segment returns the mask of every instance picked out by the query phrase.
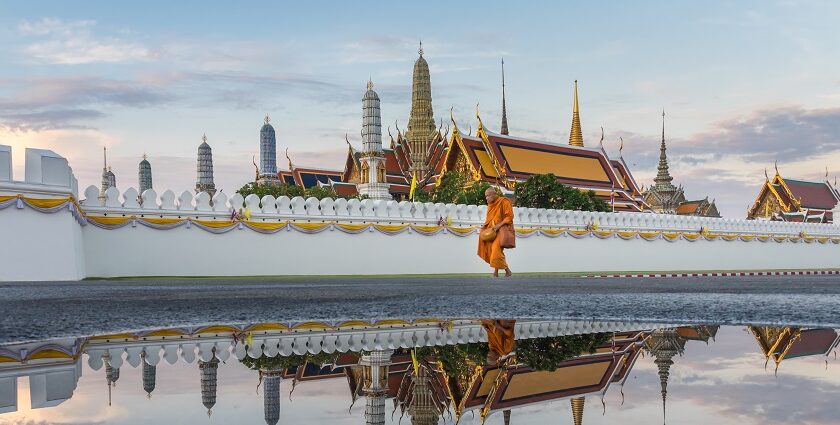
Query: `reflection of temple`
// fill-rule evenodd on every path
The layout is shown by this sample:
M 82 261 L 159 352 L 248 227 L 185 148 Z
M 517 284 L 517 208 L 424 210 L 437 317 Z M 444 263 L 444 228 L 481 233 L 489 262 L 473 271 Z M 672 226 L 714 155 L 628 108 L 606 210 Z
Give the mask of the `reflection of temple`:
M 788 179 L 782 177 L 777 167 L 775 174 L 772 179 L 765 175 L 765 179 L 755 201 L 747 212 L 747 219 L 755 219 L 780 221 L 830 223 L 834 221 L 832 211 L 840 200 L 840 193 L 827 181 L 811 181 Z
M 143 389 L 146 393 L 147 397 L 151 397 L 151 393 L 154 391 L 156 384 L 156 366 L 149 363 L 146 359 L 146 354 L 144 350 L 141 355 L 142 363 L 142 383 Z
M 625 331 L 641 325 L 629 323 L 523 321 L 516 324 L 516 338 L 543 338 L 615 330 L 614 339 L 597 347 L 596 352 L 564 360 L 554 372 L 536 371 L 516 362 L 498 366 L 470 363 L 464 376 L 448 376 L 443 361 L 432 354 L 418 360 L 418 374 L 414 373 L 410 352 L 404 346 L 428 347 L 467 344 L 473 347 L 483 344 L 482 326 L 474 321 L 462 320 L 448 323 L 452 327 L 442 331 L 439 322 L 401 323 L 390 320 L 386 327 L 372 324 L 360 326 L 358 322 L 337 323 L 261 324 L 246 327 L 259 332 L 245 345 L 231 337 L 242 329 L 231 326 L 210 326 L 105 336 L 83 339 L 0 347 L 0 413 L 17 410 L 16 380 L 18 376 L 29 376 L 32 408 L 54 406 L 72 397 L 82 370 L 81 357 L 86 354 L 89 367 L 112 388 L 118 379 L 124 391 L 140 391 L 139 385 L 125 385 L 118 373 L 126 364 L 138 369 L 143 392 L 149 396 L 156 388 L 156 365 L 163 360 L 173 365 L 179 361 L 198 366 L 200 379 L 193 391 L 200 391 L 202 402 L 209 413 L 217 401 L 219 364 L 233 355 L 241 359 L 248 353 L 260 356 L 270 352 L 276 356 L 290 356 L 292 344 L 304 334 L 309 346 L 322 348 L 336 354 L 327 364 L 308 363 L 283 370 L 261 369 L 265 422 L 272 425 L 280 421 L 280 385 L 284 376 L 301 384 L 314 380 L 346 379 L 354 399 L 365 396 L 365 420 L 370 424 L 383 424 L 389 398 L 416 424 L 436 423 L 450 407 L 458 417 L 469 411 L 483 412 L 483 417 L 500 412 L 509 420 L 519 407 L 569 399 L 575 421 L 582 420 L 586 397 L 603 397 L 611 384 L 621 385 L 626 381 L 643 348 L 648 331 Z M 685 327 L 675 330 L 679 338 L 705 340 L 714 337 L 715 327 Z
M 207 410 L 208 417 L 212 412 L 212 407 L 216 404 L 217 386 L 217 379 L 219 360 L 215 357 L 209 361 L 205 361 L 199 360 L 198 364 L 200 372 L 200 377 L 201 399 L 202 403 Z
M 260 374 L 263 386 L 264 406 L 264 418 L 267 425 L 275 425 L 279 422 L 280 414 L 280 384 L 283 378 L 283 370 L 260 370 Z
M 102 356 L 105 363 L 105 376 L 108 388 L 108 404 L 111 405 L 112 399 L 112 387 L 116 387 L 116 383 L 120 376 L 120 371 L 119 367 L 112 367 L 111 364 L 109 355 Z
M 777 370 L 783 360 L 793 358 L 827 354 L 840 343 L 840 336 L 834 329 L 807 329 L 791 327 L 749 326 L 749 331 L 755 338 L 768 363 L 772 359 Z
M 667 389 L 670 373 L 670 369 L 674 362 L 673 357 L 682 354 L 684 350 L 686 339 L 681 337 L 676 329 L 658 329 L 652 333 L 646 342 L 646 349 L 654 358 L 654 364 L 657 366 L 660 383 L 660 389 L 662 401 L 663 416 L 664 418 L 667 393 Z
M 662 136 L 657 174 L 654 180 L 654 185 L 650 186 L 643 194 L 645 201 L 654 212 L 669 214 L 720 217 L 716 207 L 714 201 L 709 202 L 707 197 L 701 200 L 687 201 L 682 186 L 677 187 L 672 182 L 673 178 L 670 174 L 666 152 L 665 131 L 664 121 L 665 115 L 663 110 L 663 119 Z

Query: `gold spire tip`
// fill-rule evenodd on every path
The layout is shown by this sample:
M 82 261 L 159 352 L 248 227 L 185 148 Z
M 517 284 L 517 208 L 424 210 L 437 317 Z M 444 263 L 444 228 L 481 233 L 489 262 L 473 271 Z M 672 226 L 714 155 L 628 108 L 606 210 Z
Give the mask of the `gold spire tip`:
M 369 78 L 369 81 L 367 83 L 367 90 L 373 90 L 373 88 L 374 86 L 371 78 Z

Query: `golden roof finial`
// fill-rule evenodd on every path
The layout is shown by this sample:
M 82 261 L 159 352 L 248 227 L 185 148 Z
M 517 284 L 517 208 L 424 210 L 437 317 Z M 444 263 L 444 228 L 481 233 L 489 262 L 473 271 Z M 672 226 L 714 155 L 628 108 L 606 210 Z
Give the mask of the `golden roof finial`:
M 601 133 L 602 131 L 601 137 L 599 143 L 600 148 L 603 149 L 604 131 L 603 127 L 601 127 Z
M 369 81 L 367 83 L 367 89 L 368 91 L 373 90 L 374 84 L 373 86 L 372 78 L 369 77 Z
M 288 146 L 285 150 L 285 155 L 288 161 L 290 171 L 293 171 L 293 166 L 292 161 L 289 156 L 288 153 Z
M 774 161 L 774 165 L 776 176 L 778 176 L 780 175 L 778 167 L 777 161 Z
M 583 147 L 584 145 L 580 120 L 578 93 L 578 81 L 575 79 L 574 83 L 573 112 L 572 123 L 569 140 L 569 145 Z

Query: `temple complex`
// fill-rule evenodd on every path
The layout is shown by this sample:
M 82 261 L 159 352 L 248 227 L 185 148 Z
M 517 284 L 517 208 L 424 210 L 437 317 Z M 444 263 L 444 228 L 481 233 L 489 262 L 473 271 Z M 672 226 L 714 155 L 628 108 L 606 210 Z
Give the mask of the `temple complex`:
M 826 223 L 833 223 L 833 211 L 840 202 L 840 192 L 828 182 L 826 174 L 826 181 L 812 181 L 783 178 L 776 166 L 774 178 L 769 178 L 765 171 L 765 179 L 754 202 L 747 212 L 747 219 L 799 222 Z
M 138 181 L 139 193 L 142 194 L 146 189 L 151 189 L 153 185 L 152 180 L 152 173 L 151 166 L 148 160 L 146 155 L 144 154 L 142 159 L 138 166 Z
M 644 191 L 643 195 L 645 201 L 654 212 L 668 214 L 721 217 L 713 201 L 709 202 L 708 197 L 701 200 L 687 201 L 682 186 L 677 187 L 672 183 L 673 178 L 670 174 L 666 152 L 665 129 L 665 111 L 662 115 L 663 121 L 659 160 L 656 177 L 654 179 L 654 184 Z
M 412 78 L 412 104 L 407 128 L 404 133 L 397 122 L 393 133 L 388 131 L 390 142 L 387 148 L 382 146 L 380 99 L 370 81 L 363 97 L 362 148 L 356 148 L 347 140 L 347 153 L 342 170 L 298 167 L 287 154 L 290 170 L 277 172 L 278 181 L 307 188 L 317 186 L 330 187 L 341 196 L 364 195 L 373 199 L 407 199 L 413 182 L 417 188 L 427 191 L 440 184 L 443 173 L 456 170 L 462 177 L 465 186 L 481 180 L 511 193 L 517 183 L 537 174 L 553 173 L 559 182 L 581 190 L 592 190 L 616 211 L 644 211 L 648 208 L 641 191 L 623 158 L 610 158 L 603 147 L 585 147 L 583 139 L 577 81 L 573 89 L 572 123 L 568 143 L 545 142 L 509 135 L 505 87 L 504 64 L 502 60 L 502 115 L 500 132 L 496 133 L 487 128 L 476 110 L 477 130 L 464 133 L 458 126 L 454 114 L 450 114 L 451 125 L 435 125 L 429 67 L 421 46 L 414 64 Z M 712 202 L 712 208 L 696 206 L 693 211 L 716 212 Z M 264 168 L 256 172 L 260 182 L 269 173 Z M 261 132 L 261 160 L 265 140 Z
M 197 161 L 197 178 L 195 188 L 195 193 L 206 192 L 212 197 L 215 194 L 216 190 L 214 182 L 213 167 L 212 150 L 207 141 L 206 133 L 202 138 L 202 142 L 198 148 Z

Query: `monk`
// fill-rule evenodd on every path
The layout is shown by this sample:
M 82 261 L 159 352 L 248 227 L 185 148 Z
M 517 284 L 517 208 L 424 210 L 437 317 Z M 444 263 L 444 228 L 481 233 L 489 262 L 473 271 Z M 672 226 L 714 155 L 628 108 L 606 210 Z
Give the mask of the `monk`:
M 513 353 L 516 344 L 514 331 L 515 325 L 515 320 L 499 319 L 482 319 L 481 323 L 487 334 L 488 346 L 487 365 L 492 366 L 498 364 L 500 360 L 503 360 Z
M 492 187 L 485 190 L 485 197 L 488 207 L 485 221 L 482 227 L 483 230 L 491 226 L 497 233 L 502 226 L 508 225 L 513 226 L 513 208 L 510 200 L 502 196 L 500 196 L 496 189 Z M 506 261 L 503 249 L 500 245 L 500 238 L 497 236 L 493 241 L 485 242 L 479 238 L 478 250 L 477 254 L 494 269 L 493 276 L 498 278 L 500 269 L 505 269 L 505 277 L 510 277 L 512 273 Z

